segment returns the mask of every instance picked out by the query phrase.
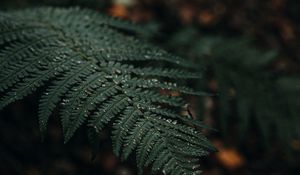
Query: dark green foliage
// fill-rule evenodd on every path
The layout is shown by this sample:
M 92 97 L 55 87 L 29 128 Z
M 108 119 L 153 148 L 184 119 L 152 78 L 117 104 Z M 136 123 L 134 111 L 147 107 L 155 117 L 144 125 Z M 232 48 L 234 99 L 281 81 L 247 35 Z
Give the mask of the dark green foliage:
M 273 130 L 277 132 L 278 139 L 285 144 L 289 144 L 290 141 L 297 136 L 299 138 L 299 132 L 295 121 L 299 120 L 299 102 L 292 103 L 292 99 L 299 94 L 299 79 L 294 79 L 294 83 L 284 84 L 292 89 L 283 89 L 281 81 L 286 78 L 276 77 L 270 72 L 266 71 L 266 66 L 276 58 L 276 54 L 272 52 L 262 52 L 254 48 L 251 48 L 246 40 L 240 39 L 218 39 L 208 47 L 210 51 L 206 50 L 202 54 L 207 56 L 211 60 L 210 64 L 214 66 L 215 74 L 219 89 L 220 115 L 222 115 L 221 123 L 226 132 L 230 124 L 228 123 L 230 117 L 236 114 L 238 118 L 237 122 L 240 136 L 243 136 L 248 129 L 253 116 L 265 140 L 271 139 Z M 235 107 L 234 111 L 232 110 L 232 99 L 235 99 Z M 202 46 L 210 39 L 203 40 Z
M 177 33 L 171 40 L 169 46 L 172 48 L 182 48 L 185 52 L 190 51 L 190 57 L 194 57 L 211 71 L 212 78 L 216 80 L 217 84 L 217 94 L 219 115 L 218 119 L 222 129 L 221 133 L 227 136 L 228 129 L 237 128 L 241 139 L 256 122 L 265 143 L 269 145 L 271 138 L 276 137 L 284 147 L 289 148 L 290 143 L 293 139 L 300 138 L 300 132 L 299 128 L 300 118 L 300 81 L 299 77 L 293 76 L 278 75 L 268 71 L 268 67 L 277 57 L 276 53 L 272 51 L 261 51 L 251 45 L 249 40 L 244 38 L 201 37 L 198 35 L 196 30 L 190 28 Z M 199 37 L 199 41 L 194 39 Z M 231 125 L 234 121 L 235 125 Z M 203 82 L 204 85 L 208 82 Z M 192 40 L 196 42 L 189 42 Z
M 178 115 L 185 103 L 182 96 L 175 97 L 158 93 L 161 89 L 178 91 L 184 94 L 202 94 L 182 85 L 176 84 L 173 80 L 197 78 L 196 74 L 189 72 L 194 64 L 171 55 L 153 46 L 137 40 L 129 35 L 129 33 L 142 33 L 143 29 L 130 23 L 100 15 L 92 11 L 77 9 L 40 8 L 0 13 L 0 91 L 2 95 L 0 103 L 0 109 L 17 100 L 21 99 L 34 92 L 41 87 L 45 89 L 40 98 L 39 105 L 39 120 L 41 132 L 46 132 L 48 121 L 54 110 L 58 108 L 61 119 L 65 141 L 69 140 L 80 126 L 86 123 L 89 128 L 88 135 L 92 143 L 97 143 L 97 134 L 105 127 L 112 123 L 112 133 L 113 149 L 115 153 L 125 159 L 136 149 L 138 166 L 141 172 L 145 166 L 152 165 L 153 172 L 162 171 L 168 174 L 198 174 L 199 170 L 197 158 L 208 154 L 208 150 L 215 150 L 199 130 L 204 127 L 200 122 L 192 120 L 187 116 Z M 167 63 L 173 67 L 165 68 L 160 67 L 161 63 Z

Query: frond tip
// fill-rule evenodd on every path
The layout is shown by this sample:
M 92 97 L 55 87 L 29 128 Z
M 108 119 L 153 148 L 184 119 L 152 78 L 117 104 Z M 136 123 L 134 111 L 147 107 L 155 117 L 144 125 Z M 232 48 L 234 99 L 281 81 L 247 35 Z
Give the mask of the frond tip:
M 41 132 L 46 132 L 49 118 L 57 107 L 59 111 L 66 143 L 71 138 L 79 127 L 85 123 L 89 126 L 89 138 L 95 142 L 97 134 L 110 123 L 113 123 L 112 129 L 113 151 L 124 159 L 136 150 L 138 165 L 141 173 L 145 166 L 152 166 L 153 171 L 162 171 L 168 174 L 199 174 L 198 158 L 215 149 L 210 143 L 197 129 L 206 127 L 199 122 L 178 114 L 185 102 L 182 97 L 167 96 L 159 93 L 160 89 L 176 90 L 182 94 L 202 95 L 183 85 L 177 85 L 173 80 L 180 79 L 196 79 L 199 75 L 190 71 L 195 65 L 124 34 L 121 30 L 135 30 L 135 26 L 131 24 L 100 15 L 93 11 L 77 9 L 38 8 L 19 11 L 0 13 L 0 93 L 5 95 L 1 96 L 0 109 L 34 92 L 39 88 L 43 86 L 45 90 L 40 99 L 39 108 L 39 120 Z M 161 62 L 167 62 L 169 66 L 164 68 L 147 66 L 141 67 L 136 65 L 160 65 Z M 136 27 L 136 33 L 141 28 Z

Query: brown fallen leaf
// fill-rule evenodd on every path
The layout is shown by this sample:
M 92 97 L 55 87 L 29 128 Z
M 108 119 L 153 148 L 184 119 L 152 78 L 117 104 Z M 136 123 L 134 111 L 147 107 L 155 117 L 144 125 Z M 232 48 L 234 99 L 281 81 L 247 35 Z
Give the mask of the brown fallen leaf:
M 235 148 L 231 147 L 225 147 L 222 142 L 218 141 L 214 143 L 219 151 L 220 152 L 216 153 L 216 156 L 219 162 L 226 168 L 230 170 L 234 170 L 241 167 L 245 165 L 245 159 Z
M 128 16 L 128 11 L 126 7 L 124 5 L 118 4 L 114 4 L 113 6 L 108 9 L 108 14 L 115 17 L 124 18 L 128 18 L 129 14 Z
M 216 22 L 216 15 L 212 12 L 208 10 L 204 10 L 200 12 L 198 16 L 198 20 L 200 24 L 207 25 L 207 26 L 212 25 Z

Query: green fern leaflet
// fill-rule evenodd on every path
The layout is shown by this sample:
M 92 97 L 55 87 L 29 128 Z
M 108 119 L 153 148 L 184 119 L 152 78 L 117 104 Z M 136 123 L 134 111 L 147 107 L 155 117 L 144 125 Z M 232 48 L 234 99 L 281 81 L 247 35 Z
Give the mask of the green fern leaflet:
M 145 32 L 141 28 L 126 22 L 100 15 L 93 11 L 77 9 L 38 8 L 18 11 L 0 13 L 0 92 L 1 96 L 0 109 L 34 92 L 41 87 L 45 88 L 39 103 L 39 115 L 40 131 L 46 132 L 49 118 L 55 109 L 59 108 L 65 142 L 69 141 L 79 127 L 85 123 L 90 131 L 89 137 L 95 137 L 105 127 L 112 123 L 113 151 L 124 160 L 135 151 L 137 159 L 137 163 L 141 174 L 145 166 L 152 166 L 153 172 L 162 171 L 167 174 L 196 174 L 200 172 L 198 158 L 205 155 L 215 147 L 198 131 L 204 127 L 200 122 L 192 120 L 187 116 L 179 115 L 185 103 L 182 95 L 177 97 L 160 94 L 161 89 L 181 92 L 183 94 L 201 95 L 202 94 L 175 82 L 198 78 L 197 74 L 193 73 L 194 64 L 171 55 L 157 48 L 133 38 L 130 34 Z M 161 63 L 167 63 L 172 66 L 165 68 L 160 67 Z

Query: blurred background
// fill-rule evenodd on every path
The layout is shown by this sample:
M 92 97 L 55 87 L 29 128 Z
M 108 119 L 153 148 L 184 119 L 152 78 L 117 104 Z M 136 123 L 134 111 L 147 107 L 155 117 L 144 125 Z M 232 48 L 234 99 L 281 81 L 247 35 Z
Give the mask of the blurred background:
M 300 175 L 300 39 L 300 2 L 296 0 L 180 0 L 7 0 L 0 0 L 0 9 L 5 10 L 48 5 L 62 7 L 79 6 L 137 23 L 147 28 L 150 32 L 143 35 L 141 39 L 147 40 L 175 54 L 198 63 L 202 78 L 197 82 L 188 82 L 196 89 L 215 94 L 199 98 L 193 97 L 189 98 L 191 113 L 197 119 L 218 130 L 216 132 L 204 131 L 208 138 L 212 141 L 219 151 L 201 159 L 200 163 L 203 171 L 203 175 Z M 134 157 L 125 162 L 121 162 L 113 155 L 110 145 L 109 131 L 102 132 L 99 136 L 101 147 L 92 149 L 88 142 L 84 128 L 68 143 L 64 145 L 61 130 L 58 119 L 52 119 L 47 136 L 42 142 L 38 128 L 37 113 L 38 99 L 34 96 L 30 96 L 24 100 L 13 104 L 0 113 L 0 174 L 51 175 L 70 174 L 133 175 L 137 174 Z M 93 158 L 92 153 L 96 150 L 97 156 Z

